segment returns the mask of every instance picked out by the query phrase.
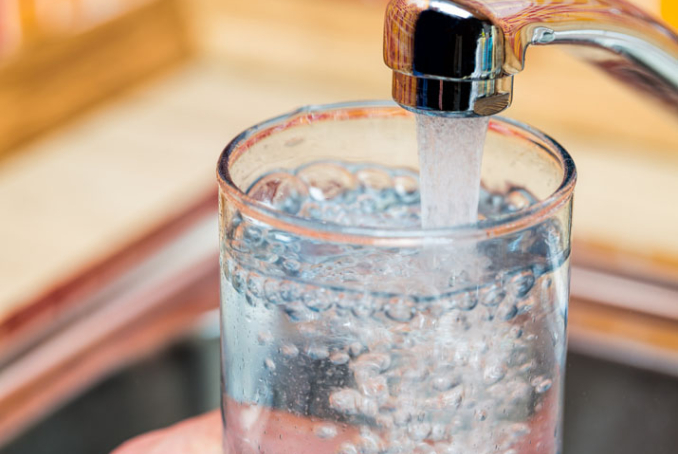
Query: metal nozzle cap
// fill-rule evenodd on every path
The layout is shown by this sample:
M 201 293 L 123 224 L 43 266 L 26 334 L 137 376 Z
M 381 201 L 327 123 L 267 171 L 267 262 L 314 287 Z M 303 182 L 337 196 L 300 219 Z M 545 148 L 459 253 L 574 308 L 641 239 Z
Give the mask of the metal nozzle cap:
M 446 80 L 412 76 L 400 73 L 394 71 L 392 95 L 395 101 L 403 107 L 409 110 L 444 116 L 457 116 L 466 117 L 494 115 L 500 113 L 510 105 L 512 98 L 513 76 L 486 80 Z

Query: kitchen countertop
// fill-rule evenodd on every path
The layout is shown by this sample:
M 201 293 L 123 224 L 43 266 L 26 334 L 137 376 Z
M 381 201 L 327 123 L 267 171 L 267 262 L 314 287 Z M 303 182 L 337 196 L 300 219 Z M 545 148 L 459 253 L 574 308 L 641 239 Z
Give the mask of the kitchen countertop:
M 216 7 L 213 0 L 201 0 L 194 16 L 203 36 L 201 56 L 179 69 L 130 92 L 89 115 L 35 141 L 18 154 L 0 162 L 0 204 L 3 220 L 0 224 L 0 319 L 45 291 L 119 249 L 215 188 L 215 164 L 222 147 L 239 131 L 259 121 L 303 105 L 346 100 L 389 97 L 390 74 L 380 61 L 381 2 L 347 3 L 340 9 L 335 1 L 290 0 L 285 8 L 273 0 L 265 0 L 257 6 L 230 1 Z M 559 52 L 533 48 L 528 56 L 528 69 L 516 78 L 516 103 L 506 114 L 548 131 L 574 155 L 581 175 L 576 195 L 575 238 L 580 243 L 611 252 L 618 263 L 647 263 L 664 270 L 669 279 L 675 279 L 678 266 L 678 212 L 674 199 L 678 189 L 678 122 Z M 566 75 L 578 90 L 562 90 Z

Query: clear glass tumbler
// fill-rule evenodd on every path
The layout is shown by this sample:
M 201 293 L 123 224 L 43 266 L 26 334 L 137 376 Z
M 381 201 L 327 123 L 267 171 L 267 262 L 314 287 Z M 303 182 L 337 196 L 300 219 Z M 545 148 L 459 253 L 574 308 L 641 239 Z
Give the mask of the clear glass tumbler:
M 227 146 L 219 162 L 220 210 L 223 417 L 225 453 L 301 454 L 456 453 L 550 454 L 559 452 L 567 315 L 572 197 L 576 178 L 575 165 L 565 150 L 547 136 L 511 120 L 492 118 L 485 148 L 479 221 L 472 225 L 433 230 L 420 229 L 415 118 L 394 104 L 377 102 L 305 108 L 246 130 Z

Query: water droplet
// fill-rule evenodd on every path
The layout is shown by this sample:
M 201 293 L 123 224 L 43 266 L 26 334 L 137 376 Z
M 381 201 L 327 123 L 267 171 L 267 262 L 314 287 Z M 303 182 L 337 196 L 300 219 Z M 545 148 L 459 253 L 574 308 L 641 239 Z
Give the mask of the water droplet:
M 414 302 L 408 299 L 396 297 L 389 300 L 386 310 L 386 315 L 392 320 L 400 322 L 406 322 L 410 321 L 414 318 L 415 312 Z
M 317 424 L 314 431 L 317 437 L 323 439 L 329 439 L 334 438 L 337 434 L 337 429 L 334 425 L 326 423 Z
M 264 362 L 266 368 L 270 371 L 275 371 L 276 367 L 276 365 L 272 358 L 266 358 Z

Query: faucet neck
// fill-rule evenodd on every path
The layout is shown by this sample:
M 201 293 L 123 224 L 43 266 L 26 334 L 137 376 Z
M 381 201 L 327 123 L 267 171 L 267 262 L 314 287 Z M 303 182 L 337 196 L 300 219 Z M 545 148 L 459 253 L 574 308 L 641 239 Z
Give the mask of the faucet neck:
M 512 97 L 511 77 L 524 69 L 526 48 L 531 45 L 569 44 L 582 47 L 581 56 L 624 83 L 653 95 L 678 113 L 678 36 L 666 25 L 624 0 L 531 0 L 518 2 L 510 0 L 393 0 L 387 7 L 384 54 L 387 65 L 400 75 L 394 76 L 394 99 L 408 108 L 434 111 L 440 114 L 473 115 L 490 115 L 506 108 Z M 492 85 L 486 81 L 504 81 Z

